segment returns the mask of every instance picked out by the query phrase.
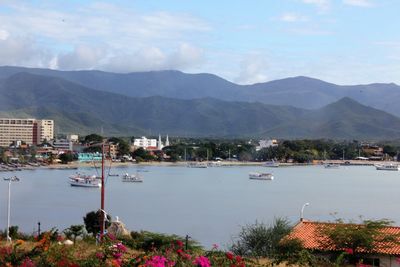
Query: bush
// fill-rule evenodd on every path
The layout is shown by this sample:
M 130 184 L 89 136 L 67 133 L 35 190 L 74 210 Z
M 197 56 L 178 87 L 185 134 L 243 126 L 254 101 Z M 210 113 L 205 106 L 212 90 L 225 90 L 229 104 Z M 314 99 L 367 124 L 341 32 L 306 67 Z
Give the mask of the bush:
M 278 245 L 281 239 L 285 236 L 290 232 L 292 228 L 288 220 L 281 218 L 277 218 L 272 225 L 268 226 L 263 223 L 256 222 L 255 224 L 249 225 L 242 227 L 241 231 L 238 237 L 231 246 L 230 250 L 239 255 L 245 256 L 260 257 L 272 257 L 277 251 Z
M 172 244 L 177 243 L 185 243 L 185 238 L 175 235 L 170 235 L 159 233 L 155 233 L 146 231 L 136 232 L 132 231 L 131 234 L 132 240 L 127 242 L 125 239 L 125 244 L 135 249 L 138 249 L 146 251 L 151 251 L 155 249 L 159 250 L 168 247 Z M 188 239 L 188 249 L 194 251 L 192 250 L 197 250 L 201 249 L 201 247 L 196 240 Z

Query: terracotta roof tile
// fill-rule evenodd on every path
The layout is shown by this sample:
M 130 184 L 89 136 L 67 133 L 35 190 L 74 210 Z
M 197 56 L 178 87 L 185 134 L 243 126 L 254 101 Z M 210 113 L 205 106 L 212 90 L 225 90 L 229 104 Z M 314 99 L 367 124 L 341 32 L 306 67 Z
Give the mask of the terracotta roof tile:
M 339 224 L 337 223 L 314 222 L 310 221 L 304 220 L 297 224 L 287 238 L 290 239 L 298 239 L 302 241 L 304 248 L 314 250 L 324 251 L 328 251 L 337 250 L 333 247 L 330 248 L 326 246 L 329 237 L 322 235 L 320 229 L 325 227 L 330 228 Z M 386 242 L 386 244 L 380 243 L 373 252 L 379 254 L 400 255 L 400 227 L 390 226 L 382 228 L 382 232 L 386 234 L 397 235 L 399 239 L 399 243 L 392 243 Z M 347 224 L 348 226 L 353 227 L 363 227 L 359 224 Z

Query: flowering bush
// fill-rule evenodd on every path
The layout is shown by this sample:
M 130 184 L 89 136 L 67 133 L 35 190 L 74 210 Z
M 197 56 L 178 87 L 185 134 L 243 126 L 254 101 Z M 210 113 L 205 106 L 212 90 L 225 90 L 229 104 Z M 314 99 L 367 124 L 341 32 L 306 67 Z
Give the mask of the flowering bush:
M 35 242 L 28 243 L 21 240 L 16 241 L 13 245 L 0 245 L 0 266 L 13 267 L 39 267 L 39 266 L 60 267 L 122 267 L 209 267 L 213 266 L 242 267 L 246 266 L 245 260 L 239 256 L 229 252 L 218 251 L 218 246 L 213 246 L 213 249 L 207 252 L 203 250 L 186 250 L 184 243 L 180 240 L 174 240 L 169 245 L 162 248 L 154 248 L 150 251 L 139 252 L 130 250 L 120 241 L 111 235 L 105 235 L 101 243 L 97 246 L 87 241 L 81 241 L 73 246 L 69 246 L 61 244 L 62 238 L 56 235 L 51 231 L 42 234 Z

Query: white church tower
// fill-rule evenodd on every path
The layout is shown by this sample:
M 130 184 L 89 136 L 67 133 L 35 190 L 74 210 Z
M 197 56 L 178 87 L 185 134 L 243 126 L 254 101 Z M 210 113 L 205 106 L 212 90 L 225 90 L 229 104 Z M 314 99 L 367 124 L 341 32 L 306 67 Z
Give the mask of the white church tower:
M 162 150 L 163 146 L 161 139 L 161 135 L 159 133 L 159 136 L 157 144 L 157 148 L 158 150 Z
M 169 140 L 168 134 L 166 137 L 165 146 L 169 146 L 170 145 Z

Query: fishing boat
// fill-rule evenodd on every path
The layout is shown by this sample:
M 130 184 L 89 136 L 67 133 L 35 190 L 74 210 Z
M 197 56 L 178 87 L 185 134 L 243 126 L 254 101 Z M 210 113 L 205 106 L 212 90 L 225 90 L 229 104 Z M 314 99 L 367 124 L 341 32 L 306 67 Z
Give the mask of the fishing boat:
M 268 161 L 264 163 L 264 166 L 267 167 L 279 167 L 279 162 L 277 162 L 273 160 L 269 161 Z
M 187 162 L 187 167 L 192 168 L 208 168 L 208 166 L 207 162 L 189 162 L 188 164 Z
M 331 169 L 337 169 L 341 166 L 339 164 L 335 163 L 326 163 L 325 165 L 324 163 L 324 168 Z
M 74 174 L 69 176 L 70 179 L 99 179 L 102 178 L 95 175 L 89 175 L 77 172 Z
M 125 173 L 122 177 L 122 182 L 143 182 L 143 180 L 141 176 L 137 174 L 129 175 L 131 174 Z
M 249 177 L 250 179 L 261 180 L 273 180 L 274 178 L 273 174 L 271 173 L 263 173 L 255 172 L 251 172 L 249 173 Z
M 394 171 L 398 171 L 400 168 L 400 166 L 396 164 L 390 163 L 388 164 L 376 164 L 374 165 L 376 169 L 377 170 L 381 170 Z
M 71 178 L 70 177 L 69 182 L 71 186 L 84 187 L 88 187 L 93 188 L 93 187 L 97 188 L 101 187 L 101 181 L 95 178 Z

